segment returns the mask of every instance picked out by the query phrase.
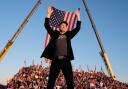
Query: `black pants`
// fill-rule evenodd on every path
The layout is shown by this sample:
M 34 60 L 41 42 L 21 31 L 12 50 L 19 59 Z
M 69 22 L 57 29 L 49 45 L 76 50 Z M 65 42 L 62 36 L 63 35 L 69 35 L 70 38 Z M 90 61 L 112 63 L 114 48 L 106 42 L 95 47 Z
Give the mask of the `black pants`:
M 54 61 L 52 61 L 50 69 L 49 78 L 47 86 L 47 89 L 53 89 L 54 87 L 54 86 L 56 79 L 58 76 L 60 72 L 61 69 L 63 73 L 66 80 L 67 88 L 68 89 L 74 89 L 73 82 L 73 77 L 72 66 L 70 61 L 66 61 L 66 59 L 57 59 Z

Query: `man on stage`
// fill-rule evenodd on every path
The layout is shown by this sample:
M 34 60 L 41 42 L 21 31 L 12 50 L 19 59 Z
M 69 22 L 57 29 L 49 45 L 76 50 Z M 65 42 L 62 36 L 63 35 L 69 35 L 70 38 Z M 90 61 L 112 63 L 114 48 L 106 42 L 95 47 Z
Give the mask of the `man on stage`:
M 44 57 L 49 59 L 52 60 L 50 68 L 49 78 L 48 80 L 47 89 L 53 89 L 54 87 L 54 86 L 56 79 L 58 76 L 60 72 L 61 69 L 63 73 L 66 80 L 67 88 L 68 89 L 74 89 L 73 80 L 73 73 L 72 69 L 71 60 L 75 59 L 74 58 L 74 57 L 71 44 L 71 39 L 79 32 L 81 25 L 80 16 L 80 12 L 78 9 L 75 13 L 77 17 L 77 21 L 76 28 L 70 31 L 68 31 L 68 23 L 66 21 L 62 21 L 59 26 L 59 31 L 55 30 L 52 29 L 49 24 L 49 20 L 51 15 L 53 11 L 52 7 L 49 7 L 48 10 L 48 14 L 46 18 L 45 17 L 45 21 L 44 25 L 48 33 L 50 34 L 51 38 L 49 43 L 45 49 L 41 56 L 41 58 Z

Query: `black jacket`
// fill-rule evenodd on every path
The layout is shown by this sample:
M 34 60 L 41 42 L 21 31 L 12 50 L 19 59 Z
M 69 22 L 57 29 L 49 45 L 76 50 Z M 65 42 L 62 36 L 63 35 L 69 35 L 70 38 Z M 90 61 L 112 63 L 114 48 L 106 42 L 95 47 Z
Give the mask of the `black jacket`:
M 43 57 L 47 58 L 51 60 L 54 60 L 54 54 L 56 47 L 55 49 L 56 45 L 55 47 L 56 41 L 56 40 L 58 37 L 60 33 L 60 32 L 56 30 L 54 32 L 52 29 L 49 25 L 49 18 L 45 18 L 45 22 L 44 25 L 48 33 L 50 34 L 51 38 L 50 42 L 49 43 L 45 49 L 41 56 L 41 59 Z M 76 28 L 71 31 L 67 31 L 65 34 L 67 37 L 67 53 L 68 51 L 67 55 L 67 59 L 69 60 L 73 60 L 74 58 L 74 57 L 71 45 L 71 39 L 77 34 L 80 29 L 81 25 L 81 21 L 77 21 L 77 23 Z

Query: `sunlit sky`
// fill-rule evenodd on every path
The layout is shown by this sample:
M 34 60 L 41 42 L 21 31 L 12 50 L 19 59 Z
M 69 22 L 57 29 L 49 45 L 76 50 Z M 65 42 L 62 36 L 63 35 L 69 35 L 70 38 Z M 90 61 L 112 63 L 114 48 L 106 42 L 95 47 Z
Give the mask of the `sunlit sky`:
M 72 45 L 74 52 L 75 58 L 76 59 L 72 61 L 72 64 L 74 69 L 79 68 L 80 64 L 84 70 L 87 70 L 87 65 L 90 69 L 94 69 L 96 65 L 96 70 L 100 70 L 101 66 L 107 75 L 108 75 L 107 71 L 102 58 L 101 57 L 99 53 L 100 52 L 100 48 L 89 20 L 87 14 L 83 5 L 82 0 L 43 0 L 41 4 L 31 18 L 28 23 L 18 37 L 9 51 L 0 63 L 0 83 L 4 83 L 15 74 L 17 73 L 20 68 L 24 65 L 24 60 L 26 60 L 26 62 L 27 66 L 31 65 L 33 60 L 34 60 L 35 64 L 40 64 L 42 59 L 43 63 L 43 66 L 47 66 L 43 59 L 39 58 L 41 54 L 44 49 L 44 42 L 46 34 L 46 31 L 43 24 L 44 24 L 44 20 L 47 14 L 48 5 L 49 6 L 51 5 L 59 9 L 67 11 L 76 11 L 79 7 L 81 11 L 81 18 L 82 24 L 80 32 L 77 35 L 72 41 Z M 96 25 L 99 34 L 103 43 L 109 59 L 110 59 L 110 63 L 115 74 L 117 80 L 128 83 L 128 70 L 127 72 L 128 64 L 128 10 L 128 0 L 87 0 L 88 7 Z M 0 53 L 6 44 L 12 37 L 24 20 L 37 1 L 38 0 L 0 0 Z

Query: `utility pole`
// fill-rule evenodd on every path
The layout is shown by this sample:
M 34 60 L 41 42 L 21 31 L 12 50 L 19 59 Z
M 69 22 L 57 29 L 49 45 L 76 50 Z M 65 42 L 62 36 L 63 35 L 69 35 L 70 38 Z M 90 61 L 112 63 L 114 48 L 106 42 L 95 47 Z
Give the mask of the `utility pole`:
M 86 0 L 82 0 L 85 8 L 85 12 L 86 11 L 90 21 L 95 34 L 101 50 L 101 55 L 105 63 L 107 69 L 111 78 L 114 80 L 115 78 L 115 76 L 112 70 L 112 68 L 110 64 L 109 59 L 107 56 L 107 53 L 106 53 L 103 45 L 101 41 L 100 37 L 96 28 L 96 26 L 90 13 L 88 7 L 86 3 Z
M 0 62 L 6 54 L 12 46 L 16 39 L 19 35 L 20 33 L 28 22 L 30 18 L 33 14 L 36 9 L 37 9 L 40 4 L 41 4 L 42 0 L 38 0 L 38 1 L 30 12 L 21 25 L 17 31 L 13 36 L 8 42 L 0 53 Z

